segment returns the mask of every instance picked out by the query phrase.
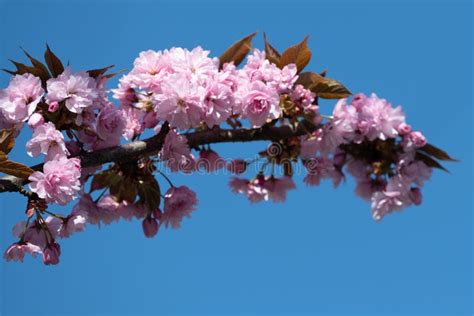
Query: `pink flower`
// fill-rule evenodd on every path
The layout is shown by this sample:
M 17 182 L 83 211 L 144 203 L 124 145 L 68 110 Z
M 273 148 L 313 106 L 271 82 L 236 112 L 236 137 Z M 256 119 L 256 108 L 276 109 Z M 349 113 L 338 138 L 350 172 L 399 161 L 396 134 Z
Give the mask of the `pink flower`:
M 61 229 L 59 231 L 59 236 L 63 238 L 66 238 L 73 234 L 77 232 L 81 232 L 85 229 L 85 225 L 87 221 L 87 218 L 85 213 L 79 214 L 75 214 L 73 213 L 67 217 L 63 222 Z
M 10 246 L 5 252 L 4 254 L 4 258 L 8 261 L 18 261 L 23 262 L 25 254 L 29 253 L 34 257 L 35 257 L 37 253 L 41 253 L 41 248 L 28 242 L 18 242 L 20 243 L 15 243 Z
M 5 119 L 12 123 L 17 123 L 26 121 L 34 112 L 44 93 L 40 79 L 30 74 L 24 74 L 22 75 L 15 75 L 11 80 L 8 87 L 4 90 L 0 90 L 0 111 Z
M 241 174 L 245 172 L 247 167 L 247 162 L 244 160 L 240 159 L 236 159 L 234 160 L 233 160 L 227 164 L 227 170 L 235 174 Z
M 398 129 L 401 124 L 405 122 L 405 116 L 400 106 L 393 108 L 387 100 L 378 98 L 374 93 L 368 99 L 367 97 L 365 104 L 361 107 L 359 117 L 360 122 L 363 122 L 364 129 L 362 132 L 369 140 L 373 140 L 377 138 L 384 140 L 388 138 L 395 138 L 398 134 Z
M 275 119 L 279 117 L 281 113 L 281 110 L 279 104 L 279 96 L 276 91 L 268 87 L 263 83 L 259 81 L 255 81 L 250 85 L 248 93 L 244 96 L 242 112 L 244 116 L 249 119 L 249 120 L 253 126 L 262 126 L 269 119 Z
M 231 190 L 235 193 L 244 194 L 248 198 L 251 203 L 260 202 L 264 200 L 268 200 L 269 197 L 268 190 L 264 187 L 266 179 L 263 175 L 260 174 L 252 180 L 241 179 L 236 177 L 232 177 L 229 183 Z
M 159 228 L 158 222 L 156 219 L 149 216 L 150 217 L 145 218 L 142 223 L 142 226 L 145 236 L 148 238 L 154 237 L 157 233 Z
M 166 192 L 164 202 L 164 211 L 161 217 L 161 221 L 166 227 L 170 226 L 175 229 L 180 227 L 180 224 L 184 217 L 190 217 L 192 212 L 194 211 L 197 203 L 197 198 L 195 193 L 186 186 L 182 186 L 178 187 L 172 187 Z
M 382 191 L 375 192 L 372 197 L 372 214 L 374 219 L 378 221 L 382 219 L 386 215 L 403 208 L 407 207 L 412 204 L 412 202 L 408 194 L 409 192 L 409 188 L 406 184 L 395 177 L 390 179 L 385 189 Z
M 72 214 L 83 214 L 89 224 L 98 224 L 101 219 L 101 213 L 99 209 L 96 204 L 93 200 L 90 194 L 83 193 L 79 200 L 72 210 Z
M 421 132 L 417 131 L 414 131 L 409 133 L 403 138 L 402 145 L 406 151 L 414 149 L 424 147 L 427 143 L 427 141 L 425 137 Z
M 51 160 L 56 158 L 54 157 L 60 157 L 67 156 L 69 153 L 67 149 L 64 141 L 64 137 L 62 133 L 56 129 L 54 123 L 48 122 L 40 125 L 34 130 L 32 138 L 26 143 L 26 147 L 28 155 L 35 157 L 41 154 L 46 155 L 45 161 Z
M 63 73 L 56 78 L 52 78 L 47 81 L 47 88 L 48 94 L 45 101 L 49 104 L 53 102 L 60 102 L 65 101 L 65 105 L 68 110 L 73 113 L 81 113 L 84 108 L 91 107 L 96 100 L 99 94 L 98 94 L 96 81 L 85 72 L 80 72 L 72 74 L 70 67 L 67 67 Z
M 203 102 L 205 110 L 204 120 L 209 127 L 213 127 L 214 125 L 218 125 L 226 120 L 232 113 L 234 101 L 233 93 L 230 87 L 222 83 L 212 81 L 206 89 L 205 97 Z
M 181 129 L 187 129 L 196 127 L 201 121 L 203 115 L 204 109 L 202 102 L 204 92 L 204 88 L 198 86 L 183 75 L 177 74 L 178 75 L 169 76 L 162 86 L 162 93 L 157 95 L 156 96 L 156 102 L 155 111 L 160 120 L 169 122 L 171 127 L 175 127 Z
M 67 159 L 67 158 L 63 156 L 58 159 L 47 161 L 43 167 L 43 172 L 36 171 L 29 177 L 30 185 L 30 190 L 36 193 L 39 197 L 44 199 L 48 202 L 58 203 L 56 204 L 64 205 L 76 198 L 81 186 L 79 179 L 81 175 L 80 160 L 76 158 Z
M 157 52 L 152 50 L 140 52 L 138 59 L 137 57 L 134 62 L 134 67 L 128 76 L 130 77 L 130 81 L 141 89 L 147 89 L 154 90 L 159 88 L 166 76 L 173 72 L 171 61 L 168 55 L 160 51 Z
M 94 145 L 95 149 L 100 149 L 118 145 L 120 142 L 120 138 L 125 126 L 125 119 L 122 112 L 114 107 L 111 103 L 109 105 L 102 108 L 97 117 L 96 126 L 96 132 L 100 140 Z
M 288 191 L 296 188 L 296 187 L 291 177 L 285 176 L 281 178 L 275 178 L 273 175 L 265 180 L 263 187 L 267 190 L 268 198 L 276 202 L 283 202 L 286 200 L 286 196 Z
M 46 246 L 46 247 L 43 251 L 43 263 L 46 265 L 55 265 L 59 263 L 59 259 L 61 251 L 60 250 L 60 246 L 57 242 L 53 242 Z
M 122 115 L 124 119 L 124 127 L 122 130 L 124 138 L 129 141 L 138 135 L 144 132 L 144 127 L 142 123 L 143 117 L 145 113 L 141 110 L 134 108 L 130 107 L 122 108 Z
M 175 72 L 182 73 L 195 78 L 199 80 L 217 73 L 218 69 L 219 62 L 217 58 L 208 58 L 209 51 L 204 50 L 199 46 L 192 49 L 194 50 L 188 51 L 187 49 L 177 48 L 173 48 L 169 51 L 169 55 Z
M 160 158 L 166 162 L 168 167 L 174 172 L 179 171 L 185 171 L 189 169 L 193 170 L 195 161 L 188 146 L 186 137 L 178 134 L 173 130 L 170 130 L 165 138 L 164 144 L 160 153 Z
M 290 94 L 290 97 L 292 101 L 296 103 L 302 108 L 306 110 L 310 109 L 311 106 L 314 101 L 315 97 L 315 94 L 309 90 L 305 89 L 303 85 L 298 84 Z
M 308 173 L 304 178 L 304 182 L 308 185 L 312 186 L 319 185 L 322 179 L 333 179 L 333 184 L 336 188 L 342 179 L 342 174 L 334 166 L 333 162 L 327 158 L 321 157 L 315 157 L 305 161 L 304 164 Z
M 121 215 L 121 205 L 114 196 L 108 194 L 101 197 L 97 204 L 99 218 L 104 224 L 109 224 L 120 219 Z
M 197 167 L 203 169 L 207 172 L 212 172 L 221 169 L 225 167 L 225 162 L 215 151 L 208 149 L 206 150 L 201 150 L 199 154 L 199 158 L 197 162 Z

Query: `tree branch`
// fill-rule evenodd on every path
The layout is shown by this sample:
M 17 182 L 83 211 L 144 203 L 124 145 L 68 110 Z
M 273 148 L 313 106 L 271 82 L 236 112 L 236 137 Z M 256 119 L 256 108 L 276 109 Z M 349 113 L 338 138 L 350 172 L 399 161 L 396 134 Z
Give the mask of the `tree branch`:
M 222 129 L 218 128 L 202 131 L 183 134 L 187 138 L 189 147 L 195 147 L 206 144 L 232 142 L 246 142 L 266 140 L 276 141 L 306 134 L 315 131 L 319 126 L 307 121 L 298 122 L 293 128 L 287 125 L 278 127 L 270 126 L 264 126 L 260 128 L 246 129 Z M 140 156 L 157 154 L 162 148 L 165 137 L 169 130 L 169 125 L 165 123 L 158 134 L 145 140 L 132 142 L 127 144 L 86 153 L 79 156 L 82 168 L 95 167 L 111 162 L 122 162 L 136 159 Z M 5 176 L 0 179 L 0 193 L 5 192 L 19 191 L 28 181 L 11 176 Z M 43 163 L 30 167 L 35 170 L 42 170 Z

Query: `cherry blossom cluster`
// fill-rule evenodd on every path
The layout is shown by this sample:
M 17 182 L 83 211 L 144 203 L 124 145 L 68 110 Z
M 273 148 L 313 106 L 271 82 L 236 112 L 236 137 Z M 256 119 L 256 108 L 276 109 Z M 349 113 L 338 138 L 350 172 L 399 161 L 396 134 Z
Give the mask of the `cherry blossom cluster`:
M 405 115 L 400 106 L 394 107 L 386 100 L 378 97 L 374 94 L 367 96 L 363 94 L 353 96 L 351 103 L 347 103 L 347 99 L 342 99 L 336 104 L 331 121 L 310 135 L 301 138 L 301 156 L 309 173 L 304 180 L 308 185 L 318 185 L 323 178 L 331 178 L 336 187 L 344 177 L 343 166 L 347 164 L 347 170 L 356 180 L 356 194 L 366 200 L 371 201 L 374 220 L 380 220 L 385 215 L 394 211 L 403 209 L 413 204 L 420 205 L 422 196 L 420 189 L 425 181 L 429 179 L 431 174 L 431 169 L 422 161 L 415 159 L 416 150 L 426 145 L 426 139 L 420 131 L 412 131 L 412 127 L 405 122 Z
M 434 163 L 426 153 L 427 141 L 421 132 L 415 131 L 406 122 L 402 109 L 375 95 L 357 94 L 348 101 L 349 91 L 336 81 L 314 73 L 301 73 L 302 68 L 310 61 L 305 40 L 288 53 L 280 55 L 266 43 L 265 52 L 254 48 L 242 67 L 238 67 L 241 45 L 230 49 L 237 52 L 234 61 L 226 62 L 209 56 L 209 52 L 199 47 L 190 50 L 175 47 L 168 50 L 141 52 L 134 62 L 132 70 L 121 77 L 117 89 L 107 90 L 108 68 L 74 73 L 71 67 L 64 67 L 47 48 L 49 73 L 45 66 L 28 56 L 35 66 L 31 68 L 20 66 L 7 87 L 0 91 L 0 129 L 12 129 L 17 137 L 25 122 L 33 134 L 26 144 L 26 153 L 32 157 L 42 157 L 44 163 L 25 178 L 30 191 L 20 190 L 27 197 L 26 220 L 14 225 L 13 234 L 18 240 L 6 250 L 4 257 L 8 260 L 23 261 L 25 254 L 41 255 L 45 264 L 58 264 L 61 250 L 58 240 L 84 230 L 87 225 L 110 224 L 119 220 L 140 219 L 145 237 L 155 237 L 160 227 L 175 229 L 196 210 L 197 195 L 185 185 L 175 187 L 166 171 L 191 173 L 199 171 L 210 172 L 222 169 L 232 174 L 229 184 L 231 191 L 244 195 L 252 202 L 268 201 L 285 202 L 289 190 L 295 189 L 295 165 L 303 166 L 305 185 L 316 186 L 328 178 L 336 188 L 350 174 L 356 181 L 356 194 L 371 203 L 373 218 L 379 221 L 387 214 L 422 202 L 421 188 L 430 177 Z M 292 131 L 305 126 L 304 132 L 274 141 L 272 145 L 251 159 L 239 158 L 225 162 L 209 143 L 189 144 L 187 133 L 220 131 L 226 123 L 233 130 L 259 131 L 267 128 L 290 127 Z M 117 161 L 104 166 L 81 167 L 81 155 L 117 146 L 123 141 L 136 141 L 147 131 L 159 135 L 164 132 L 160 151 L 140 156 L 132 161 Z M 320 97 L 339 99 L 331 116 L 320 115 L 318 101 Z M 75 199 L 76 203 L 69 215 L 57 214 L 50 210 L 56 205 L 66 205 Z M 256 163 L 261 163 L 258 171 L 247 179 L 242 176 Z M 161 176 L 168 189 L 163 191 L 155 175 Z M 444 152 L 431 149 L 431 155 L 443 158 Z M 109 94 L 119 102 L 117 107 L 109 98 Z M 294 54 L 299 54 L 293 63 L 288 61 Z

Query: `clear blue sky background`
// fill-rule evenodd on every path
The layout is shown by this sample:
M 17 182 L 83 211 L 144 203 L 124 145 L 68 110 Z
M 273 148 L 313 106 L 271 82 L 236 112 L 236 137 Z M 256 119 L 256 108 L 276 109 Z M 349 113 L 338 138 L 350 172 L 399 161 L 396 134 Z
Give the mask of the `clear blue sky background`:
M 326 183 L 319 188 L 306 188 L 298 178 L 298 190 L 291 192 L 286 203 L 252 205 L 242 197 L 234 195 L 227 189 L 227 176 L 174 176 L 174 181 L 188 185 L 197 191 L 200 200 L 198 212 L 177 231 L 161 231 L 156 239 L 146 240 L 137 221 L 98 228 L 92 227 L 62 243 L 61 265 L 48 267 L 30 258 L 23 264 L 1 262 L 0 315 L 7 315 L 275 315 L 471 315 L 472 310 L 472 5 L 470 1 L 419 2 L 344 1 L 306 2 L 286 1 L 253 3 L 249 1 L 220 2 L 90 1 L 4 1 L 0 3 L 1 68 L 9 67 L 7 58 L 22 59 L 20 45 L 36 56 L 41 56 L 46 40 L 61 58 L 69 60 L 76 70 L 115 64 L 118 69 L 128 68 L 141 50 L 202 45 L 218 56 L 231 42 L 254 31 L 266 31 L 273 44 L 281 49 L 309 35 L 313 58 L 310 66 L 314 71 L 329 68 L 329 74 L 345 83 L 353 92 L 376 93 L 404 107 L 410 123 L 425 133 L 431 142 L 444 148 L 462 161 L 448 166 L 452 174 L 436 171 L 424 190 L 424 203 L 376 223 L 371 218 L 368 204 L 355 197 L 352 180 L 335 191 Z M 0 232 L 2 249 L 12 243 L 11 227 L 22 218 L 24 199 L 12 193 L 0 196 Z M 266 144 L 213 147 L 226 157 L 239 156 L 251 157 Z M 32 163 L 22 148 L 29 134 L 25 132 L 19 139 L 20 146 L 13 155 L 17 160 Z M 8 77 L 1 75 L 0 84 L 6 86 Z M 331 106 L 327 104 L 321 111 L 329 113 Z M 262 40 L 260 36 L 255 43 L 261 47 Z

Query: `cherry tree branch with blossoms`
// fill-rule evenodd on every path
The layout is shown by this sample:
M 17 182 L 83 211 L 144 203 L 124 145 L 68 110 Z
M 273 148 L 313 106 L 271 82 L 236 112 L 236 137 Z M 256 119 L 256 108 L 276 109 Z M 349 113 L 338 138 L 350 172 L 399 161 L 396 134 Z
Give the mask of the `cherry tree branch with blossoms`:
M 288 191 L 296 188 L 293 178 L 296 166 L 304 166 L 304 183 L 315 187 L 324 179 L 331 180 L 336 188 L 348 174 L 356 180 L 356 194 L 371 203 L 373 219 L 380 220 L 386 215 L 412 205 L 419 205 L 422 200 L 421 188 L 430 177 L 433 168 L 444 169 L 439 160 L 454 160 L 446 152 L 428 143 L 424 135 L 407 124 L 402 109 L 375 95 L 353 94 L 339 82 L 326 77 L 326 73 L 302 72 L 312 57 L 307 44 L 308 38 L 280 53 L 265 39 L 265 50 L 251 49 L 254 33 L 234 43 L 218 58 L 209 58 L 209 52 L 199 47 L 190 50 L 174 47 L 168 50 L 141 52 L 134 62 L 133 69 L 121 77 L 117 89 L 106 89 L 107 80 L 117 74 L 107 74 L 112 66 L 88 71 L 74 72 L 71 67 L 65 67 L 58 57 L 47 46 L 43 63 L 25 52 L 32 66 L 12 61 L 17 70 L 4 70 L 13 76 L 7 88 L 0 90 L 0 172 L 6 175 L 0 179 L 0 192 L 18 192 L 27 198 L 24 220 L 14 225 L 13 234 L 19 240 L 7 248 L 4 255 L 5 260 L 23 261 L 25 254 L 41 255 L 45 264 L 58 264 L 61 251 L 59 240 L 84 230 L 86 225 L 109 224 L 122 219 L 140 218 L 146 238 L 155 236 L 160 228 L 179 228 L 183 219 L 196 210 L 198 196 L 186 185 L 174 186 L 171 177 L 172 172 L 192 173 L 200 171 L 209 173 L 221 169 L 233 174 L 229 183 L 231 191 L 245 196 L 252 202 L 268 201 L 285 202 Z M 209 146 L 216 143 L 264 141 L 273 142 L 252 160 L 239 158 L 226 161 Z M 7 158 L 26 122 L 33 135 L 25 145 L 27 154 L 32 157 L 44 156 L 44 163 L 30 167 Z M 331 115 L 320 115 L 319 98 L 338 100 Z M 69 215 L 54 213 L 54 205 L 66 205 L 73 201 L 77 201 Z M 250 178 L 242 177 L 256 161 L 261 163 Z M 120 105 L 116 106 L 109 100 L 109 91 Z M 155 135 L 139 140 L 147 131 Z M 247 58 L 242 68 L 237 66 Z M 121 145 L 122 138 L 129 142 Z

